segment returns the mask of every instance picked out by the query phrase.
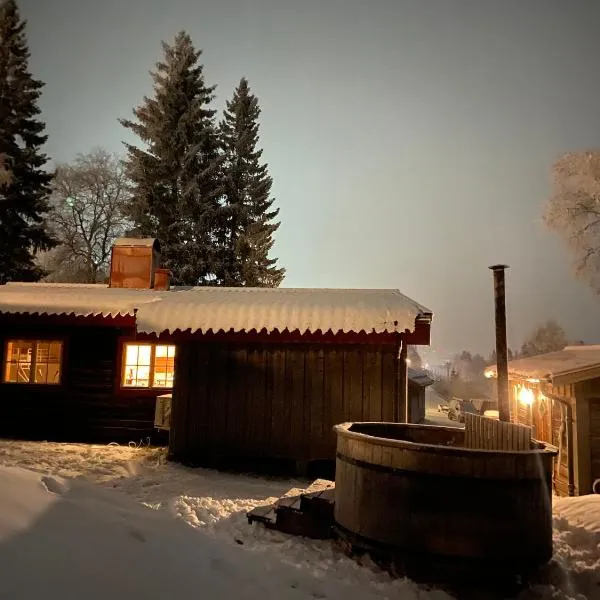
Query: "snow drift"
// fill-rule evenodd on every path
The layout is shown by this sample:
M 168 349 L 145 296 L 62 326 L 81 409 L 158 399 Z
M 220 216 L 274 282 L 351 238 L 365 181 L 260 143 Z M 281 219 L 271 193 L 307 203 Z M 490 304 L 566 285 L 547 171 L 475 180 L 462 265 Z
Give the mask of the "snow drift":
M 166 514 L 143 507 L 116 490 L 108 490 L 80 480 L 68 480 L 36 473 L 16 467 L 0 467 L 0 562 L 2 566 L 1 597 L 32 600 L 44 597 L 70 599 L 100 600 L 177 598 L 246 599 L 342 598 L 342 590 L 326 589 L 324 581 L 318 589 L 311 587 L 313 581 L 301 580 L 293 569 L 278 568 L 277 572 L 269 571 L 266 566 L 240 549 L 226 545 Z

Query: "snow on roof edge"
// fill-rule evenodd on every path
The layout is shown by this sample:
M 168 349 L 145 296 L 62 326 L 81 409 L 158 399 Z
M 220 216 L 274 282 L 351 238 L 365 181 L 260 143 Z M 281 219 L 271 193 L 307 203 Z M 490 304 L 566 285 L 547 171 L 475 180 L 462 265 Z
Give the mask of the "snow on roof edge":
M 179 331 L 239 331 L 342 332 L 387 333 L 413 331 L 418 320 L 431 320 L 433 312 L 395 289 L 372 289 L 258 288 L 221 288 L 213 287 L 181 288 L 170 291 L 144 290 L 125 288 L 110 288 L 104 284 L 56 284 L 50 283 L 32 284 L 12 283 L 0 288 L 0 311 L 7 314 L 66 315 L 80 316 L 95 315 L 136 315 L 139 332 L 158 334 Z

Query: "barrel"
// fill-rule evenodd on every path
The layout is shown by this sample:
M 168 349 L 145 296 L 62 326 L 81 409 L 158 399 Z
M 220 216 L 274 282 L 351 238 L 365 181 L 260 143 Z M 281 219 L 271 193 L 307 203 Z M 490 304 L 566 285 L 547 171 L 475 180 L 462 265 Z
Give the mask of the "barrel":
M 413 424 L 377 423 L 345 423 L 334 427 L 337 437 L 335 501 L 336 530 L 359 546 L 386 551 L 401 559 L 408 570 L 425 566 L 429 571 L 435 564 L 441 574 L 448 568 L 469 575 L 482 572 L 482 567 L 501 573 L 527 573 L 547 562 L 552 556 L 552 475 L 554 447 L 534 440 L 529 451 L 495 451 L 464 448 L 464 429 Z

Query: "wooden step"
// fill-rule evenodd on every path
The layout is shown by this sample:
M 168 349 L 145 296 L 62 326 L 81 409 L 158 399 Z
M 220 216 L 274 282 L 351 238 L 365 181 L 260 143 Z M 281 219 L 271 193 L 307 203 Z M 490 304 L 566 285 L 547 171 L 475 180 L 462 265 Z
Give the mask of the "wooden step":
M 334 483 L 326 480 L 317 480 L 305 489 L 292 488 L 273 505 L 258 507 L 246 514 L 249 522 L 261 522 L 266 526 L 289 534 L 321 539 L 325 539 L 331 537 L 331 527 L 333 523 L 334 493 Z
M 267 527 L 272 528 L 276 525 L 276 519 L 277 517 L 275 509 L 276 504 L 272 504 L 268 505 L 264 505 L 256 507 L 247 513 L 248 523 L 258 522 L 261 523 Z

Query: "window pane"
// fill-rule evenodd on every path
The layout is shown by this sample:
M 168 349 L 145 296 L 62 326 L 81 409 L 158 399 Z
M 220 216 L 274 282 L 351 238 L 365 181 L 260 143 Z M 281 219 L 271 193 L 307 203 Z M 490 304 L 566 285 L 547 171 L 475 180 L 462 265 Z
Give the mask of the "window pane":
M 173 386 L 174 372 L 175 345 L 158 345 L 155 350 L 154 376 L 153 383 L 153 387 L 165 388 L 169 388 Z
M 49 347 L 49 363 L 60 363 L 61 356 L 62 352 L 62 342 L 50 342 Z
M 4 381 L 14 383 L 56 384 L 60 383 L 60 376 L 62 352 L 62 342 L 46 340 L 12 340 L 7 343 L 6 350 L 6 361 L 4 367 Z M 31 360 L 35 355 L 35 361 Z M 35 363 L 35 373 L 33 368 Z
M 34 346 L 34 342 L 22 341 L 10 341 L 7 345 L 7 357 L 10 362 L 29 362 L 32 354 L 32 350 Z
M 150 377 L 150 367 L 140 366 L 136 368 L 135 374 L 132 385 L 139 387 L 149 387 Z
M 49 342 L 41 341 L 37 343 L 36 363 L 41 364 L 47 364 L 49 356 Z
M 47 364 L 39 363 L 36 366 L 34 377 L 34 383 L 43 384 L 47 383 L 48 368 Z
M 138 365 L 150 366 L 151 362 L 151 357 L 152 347 L 149 345 L 140 345 L 138 353 Z
M 54 363 L 50 363 L 47 368 L 47 384 L 60 384 L 60 364 Z
M 13 383 L 17 383 L 17 375 L 18 367 L 17 363 L 11 363 L 7 362 L 5 366 L 5 370 L 4 379 L 5 382 Z
M 152 346 L 148 344 L 125 344 L 125 360 L 122 383 L 123 387 L 149 387 L 150 383 L 150 371 Z

